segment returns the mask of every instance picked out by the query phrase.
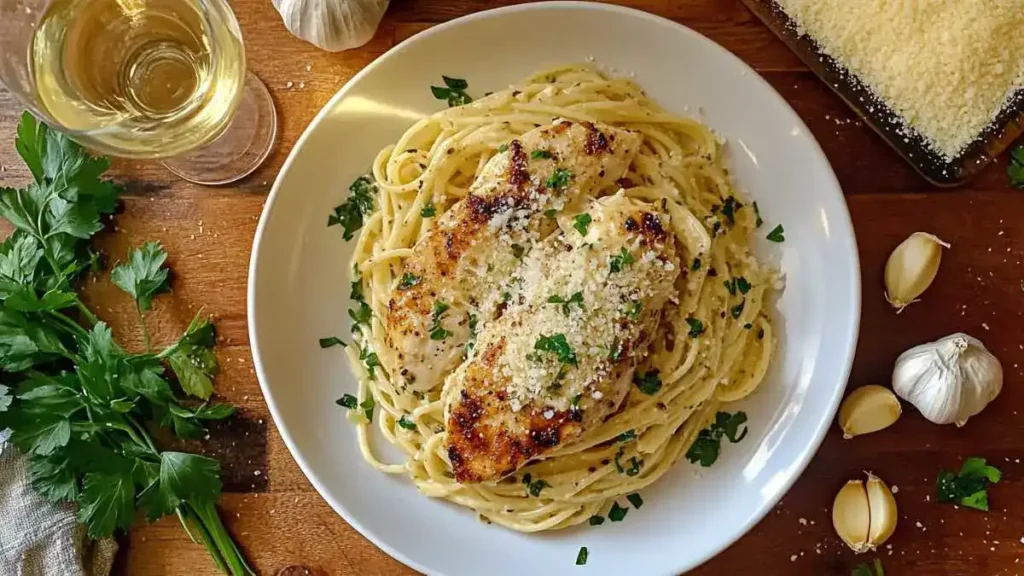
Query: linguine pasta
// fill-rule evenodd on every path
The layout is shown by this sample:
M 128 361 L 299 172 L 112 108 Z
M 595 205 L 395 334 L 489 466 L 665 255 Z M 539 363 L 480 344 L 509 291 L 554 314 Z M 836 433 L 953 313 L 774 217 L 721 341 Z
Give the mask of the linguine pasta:
M 751 231 L 761 223 L 755 207 L 737 194 L 723 165 L 722 146 L 708 128 L 693 120 L 670 114 L 648 99 L 641 88 L 629 79 L 611 78 L 587 66 L 569 66 L 539 73 L 510 88 L 424 118 L 378 154 L 371 169 L 377 182 L 376 211 L 365 223 L 356 245 L 353 264 L 362 293 L 374 316 L 368 324 L 358 324 L 358 345 L 346 349 L 360 382 L 359 401 L 371 399 L 382 409 L 374 424 L 361 415 L 355 418 L 360 447 L 367 462 L 383 472 L 408 476 L 422 493 L 472 508 L 484 519 L 524 533 L 566 528 L 607 512 L 616 498 L 645 488 L 666 473 L 685 453 L 722 404 L 745 398 L 757 388 L 768 369 L 776 339 L 764 303 L 777 277 L 751 254 Z M 685 258 L 674 296 L 666 306 L 649 352 L 637 366 L 637 375 L 657 370 L 663 385 L 651 395 L 632 387 L 620 410 L 571 445 L 558 446 L 501 481 L 462 485 L 454 480 L 444 447 L 445 423 L 441 384 L 423 395 L 400 394 L 382 368 L 364 360 L 384 347 L 384 318 L 391 292 L 402 274 L 402 262 L 440 214 L 467 194 L 471 183 L 502 145 L 532 129 L 562 119 L 598 122 L 642 133 L 644 142 L 623 183 L 626 195 L 660 206 Z M 406 460 L 387 464 L 374 453 L 368 440 L 377 431 L 404 454 Z

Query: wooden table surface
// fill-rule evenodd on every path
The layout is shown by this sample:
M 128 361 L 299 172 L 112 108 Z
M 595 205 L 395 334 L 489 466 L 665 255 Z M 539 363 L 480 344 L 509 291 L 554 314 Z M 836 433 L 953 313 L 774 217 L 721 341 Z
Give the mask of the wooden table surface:
M 816 457 L 782 502 L 738 543 L 693 573 L 700 574 L 847 574 L 859 562 L 881 557 L 887 575 L 1020 574 L 1024 547 L 1024 420 L 1017 416 L 1017 405 L 1024 403 L 1024 350 L 1022 329 L 1024 256 L 1024 195 L 1008 187 L 1003 157 L 963 189 L 937 190 L 921 178 L 862 123 L 736 0 L 628 0 L 625 4 L 682 22 L 732 51 L 758 70 L 800 114 L 824 149 L 844 189 L 856 229 L 863 274 L 863 310 L 860 339 L 850 384 L 888 383 L 895 357 L 908 347 L 961 330 L 981 338 L 1002 361 L 1006 377 L 1001 397 L 963 429 L 930 425 L 908 405 L 900 422 L 882 433 L 845 441 L 833 426 Z M 268 161 L 252 176 L 232 187 L 208 188 L 187 184 L 153 162 L 115 162 L 115 177 L 128 186 L 124 210 L 98 242 L 115 259 L 148 238 L 162 241 L 170 255 L 174 292 L 158 297 L 151 323 L 156 342 L 169 342 L 202 306 L 217 317 L 220 337 L 218 393 L 241 407 L 241 414 L 214 431 L 207 448 L 225 463 L 225 494 L 221 502 L 228 526 L 261 574 L 274 575 L 287 566 L 302 565 L 316 574 L 371 576 L 412 573 L 350 528 L 313 489 L 291 457 L 270 420 L 254 372 L 247 339 L 245 297 L 248 260 L 255 226 L 272 181 L 302 130 L 331 95 L 356 72 L 398 42 L 434 24 L 502 3 L 479 0 L 395 1 L 373 40 L 362 48 L 337 54 L 325 53 L 289 35 L 269 0 L 233 1 L 245 37 L 250 68 L 264 80 L 276 101 L 279 117 L 279 139 Z M 870 469 L 898 489 L 899 523 L 889 547 L 858 558 L 837 539 L 830 520 L 832 498 L 843 482 L 860 474 Z M 174 518 L 149 525 L 142 523 L 125 537 L 115 573 L 144 576 L 217 574 L 203 547 L 191 543 Z M 883 299 L 882 272 L 887 255 L 906 236 L 921 229 L 951 242 L 937 279 L 922 301 L 896 316 Z M 985 456 L 1004 471 L 1003 481 L 990 490 L 993 511 L 986 513 L 935 503 L 935 479 L 940 468 L 954 468 L 967 456 Z M 134 313 L 130 299 L 108 284 L 89 286 L 88 298 L 123 341 L 137 345 Z M 28 177 L 12 146 L 20 108 L 10 95 L 0 90 L 0 181 L 19 184 Z

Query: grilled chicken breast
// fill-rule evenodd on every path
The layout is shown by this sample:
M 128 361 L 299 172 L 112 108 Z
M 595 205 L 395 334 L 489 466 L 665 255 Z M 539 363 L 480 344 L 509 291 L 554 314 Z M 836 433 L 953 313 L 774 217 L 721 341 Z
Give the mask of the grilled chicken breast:
M 555 214 L 573 208 L 580 198 L 611 188 L 626 172 L 641 142 L 640 134 L 599 124 L 563 121 L 528 132 L 512 142 L 489 161 L 471 187 L 468 195 L 440 217 L 435 227 L 414 246 L 414 253 L 405 261 L 400 280 L 393 289 L 385 320 L 387 349 L 379 351 L 379 357 L 399 391 L 419 393 L 435 388 L 463 359 L 474 332 L 504 307 L 515 270 L 521 266 L 523 257 L 537 241 L 554 229 Z
M 499 479 L 552 448 L 569 443 L 616 411 L 630 389 L 634 367 L 643 358 L 680 270 L 674 236 L 668 230 L 668 222 L 648 204 L 619 194 L 595 201 L 581 214 L 559 216 L 560 231 L 535 247 L 519 270 L 520 288 L 500 317 L 481 328 L 471 355 L 446 381 L 444 396 L 447 429 L 446 450 L 457 481 L 466 483 Z

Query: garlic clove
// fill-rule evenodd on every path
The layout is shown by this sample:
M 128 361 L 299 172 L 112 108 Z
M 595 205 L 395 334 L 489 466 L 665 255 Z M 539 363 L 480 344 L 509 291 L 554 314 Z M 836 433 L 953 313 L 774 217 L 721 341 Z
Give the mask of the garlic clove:
M 943 248 L 949 248 L 950 244 L 943 241 L 934 235 L 922 232 L 915 232 L 898 246 L 889 257 L 885 269 L 886 300 L 899 311 L 916 300 L 932 283 L 937 273 L 941 260 Z
M 840 538 L 856 553 L 861 553 L 870 550 L 869 538 L 871 522 L 868 496 L 863 481 L 859 480 L 851 480 L 844 485 L 837 494 L 834 501 L 832 515 L 833 525 Z
M 879 478 L 869 472 L 866 484 L 866 490 L 869 506 L 870 523 L 868 537 L 868 544 L 873 548 L 880 546 L 888 540 L 895 530 L 898 513 L 896 502 L 894 497 L 888 486 Z
M 876 385 L 867 385 L 856 389 L 845 399 L 840 408 L 838 421 L 846 439 L 884 429 L 896 422 L 902 411 L 901 405 L 895 394 L 887 388 Z

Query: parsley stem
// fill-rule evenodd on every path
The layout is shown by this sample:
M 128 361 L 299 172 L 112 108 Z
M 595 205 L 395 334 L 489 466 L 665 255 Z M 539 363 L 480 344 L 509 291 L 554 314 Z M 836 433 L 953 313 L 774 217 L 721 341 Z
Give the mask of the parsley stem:
M 218 554 L 230 569 L 225 571 L 234 576 L 255 576 L 255 572 L 248 566 L 236 544 L 228 533 L 221 520 L 213 503 L 209 502 L 192 502 L 184 504 L 200 521 L 196 524 L 201 524 L 201 530 L 205 530 L 211 539 L 207 542 L 207 546 L 216 561 Z
M 88 309 L 80 299 L 81 298 L 76 298 L 75 306 L 79 311 L 88 321 L 90 325 L 94 325 L 99 322 L 99 318 Z
M 193 509 L 188 504 L 183 504 L 177 509 L 177 514 L 182 525 L 187 534 L 196 542 L 195 536 L 189 525 L 198 533 L 200 539 L 220 571 L 228 574 L 232 573 L 227 566 L 209 532 Z
M 88 332 L 82 327 L 70 318 L 59 312 L 50 310 L 45 311 L 45 313 L 49 318 L 59 323 L 62 328 L 77 336 L 87 336 Z
M 138 305 L 138 301 L 136 301 L 136 310 L 140 326 L 142 331 L 144 344 L 146 353 L 152 353 L 151 341 L 147 326 L 145 322 L 144 315 L 141 309 Z

